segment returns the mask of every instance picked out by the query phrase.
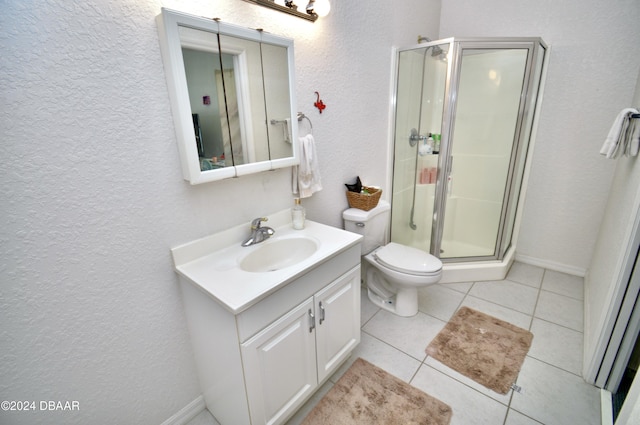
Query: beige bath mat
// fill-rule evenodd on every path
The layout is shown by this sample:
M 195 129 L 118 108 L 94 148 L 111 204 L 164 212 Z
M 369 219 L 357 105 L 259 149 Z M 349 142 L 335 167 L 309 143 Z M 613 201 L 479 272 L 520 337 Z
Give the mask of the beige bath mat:
M 302 425 L 379 425 L 406 425 L 410 424 L 421 425 L 446 425 L 450 423 L 452 411 L 449 406 L 364 360 L 359 357 L 347 371 L 314 408 L 304 420 Z
M 454 315 L 439 334 L 431 341 L 426 350 L 427 354 L 433 357 L 449 367 L 472 379 L 497 393 L 506 394 L 514 383 L 533 339 L 533 333 L 509 323 L 467 307 L 462 307 Z

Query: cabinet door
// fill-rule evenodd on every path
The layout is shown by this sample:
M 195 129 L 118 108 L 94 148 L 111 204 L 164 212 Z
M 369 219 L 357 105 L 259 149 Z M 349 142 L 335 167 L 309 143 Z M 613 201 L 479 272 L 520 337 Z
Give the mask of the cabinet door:
M 314 296 L 317 317 L 316 344 L 318 367 L 318 381 L 321 382 L 336 369 L 360 341 L 360 267 L 359 266 L 338 279 Z
M 241 349 L 245 371 L 245 380 L 252 424 L 277 424 L 298 408 L 300 403 L 316 389 L 317 383 L 315 343 L 313 298 L 309 298 L 255 336 L 242 344 Z

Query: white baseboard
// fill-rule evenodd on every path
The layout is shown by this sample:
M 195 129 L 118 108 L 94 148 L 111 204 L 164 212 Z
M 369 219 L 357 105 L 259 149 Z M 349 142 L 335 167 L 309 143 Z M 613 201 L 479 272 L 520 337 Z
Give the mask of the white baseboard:
M 612 398 L 612 394 L 608 390 L 602 389 L 600 391 L 601 398 L 601 425 L 613 425 L 613 417 Z
M 540 267 L 547 269 L 572 275 L 580 277 L 585 277 L 587 270 L 583 268 L 576 267 L 554 262 L 552 261 L 540 259 L 516 253 L 515 259 L 516 261 Z
M 206 406 L 203 396 L 201 395 L 187 405 L 178 412 L 162 423 L 161 425 L 185 425 L 200 413 L 205 410 Z

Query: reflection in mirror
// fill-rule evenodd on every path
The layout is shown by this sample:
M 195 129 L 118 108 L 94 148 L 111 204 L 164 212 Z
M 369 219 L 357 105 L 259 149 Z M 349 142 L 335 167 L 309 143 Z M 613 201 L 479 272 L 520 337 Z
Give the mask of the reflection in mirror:
M 236 72 L 234 76 L 224 74 L 224 84 L 225 88 L 235 87 L 236 98 L 227 97 L 227 115 L 229 119 L 229 142 L 232 152 L 234 165 L 239 165 L 269 160 L 265 105 L 265 95 L 262 74 L 260 43 L 253 40 L 219 34 L 220 48 L 223 54 L 233 55 Z M 229 93 L 234 93 L 230 88 Z
M 216 53 L 187 48 L 182 49 L 194 128 L 195 138 L 202 171 L 225 166 L 225 158 L 231 156 L 225 154 L 225 146 L 223 140 L 223 121 L 226 127 L 226 117 L 224 105 L 224 94 L 222 94 L 222 103 L 218 92 L 218 88 L 222 73 L 220 66 L 220 56 Z M 227 68 L 227 72 L 233 72 L 231 63 L 231 68 Z M 214 70 L 214 72 L 201 72 L 204 70 Z M 214 162 L 210 160 L 216 158 Z
M 289 78 L 287 66 L 287 48 L 267 43 L 261 43 L 262 53 L 262 63 L 265 92 L 265 103 L 268 114 L 275 123 L 269 126 L 269 147 L 270 159 L 279 159 L 293 156 L 292 141 L 289 128 L 293 125 L 297 125 L 296 121 L 290 120 L 294 115 L 287 100 L 290 96 L 289 89 Z
M 297 147 L 292 141 L 297 140 L 297 122 L 292 119 L 294 108 L 293 41 L 263 32 L 164 9 L 158 19 L 160 38 L 182 164 L 184 177 L 194 184 L 295 165 L 299 162 Z

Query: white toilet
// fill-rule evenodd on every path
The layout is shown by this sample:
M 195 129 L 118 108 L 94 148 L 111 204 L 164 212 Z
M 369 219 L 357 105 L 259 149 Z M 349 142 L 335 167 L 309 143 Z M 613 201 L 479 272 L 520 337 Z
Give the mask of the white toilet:
M 392 242 L 385 245 L 388 224 L 390 219 L 390 206 L 388 202 L 380 200 L 376 207 L 368 211 L 352 208 L 343 211 L 344 226 L 345 230 L 363 235 L 362 248 L 362 253 L 364 257 L 362 275 L 367 287 L 369 299 L 377 305 L 400 316 L 407 317 L 417 314 L 418 310 L 418 289 L 437 283 L 442 278 L 442 262 L 434 256 L 422 250 Z

